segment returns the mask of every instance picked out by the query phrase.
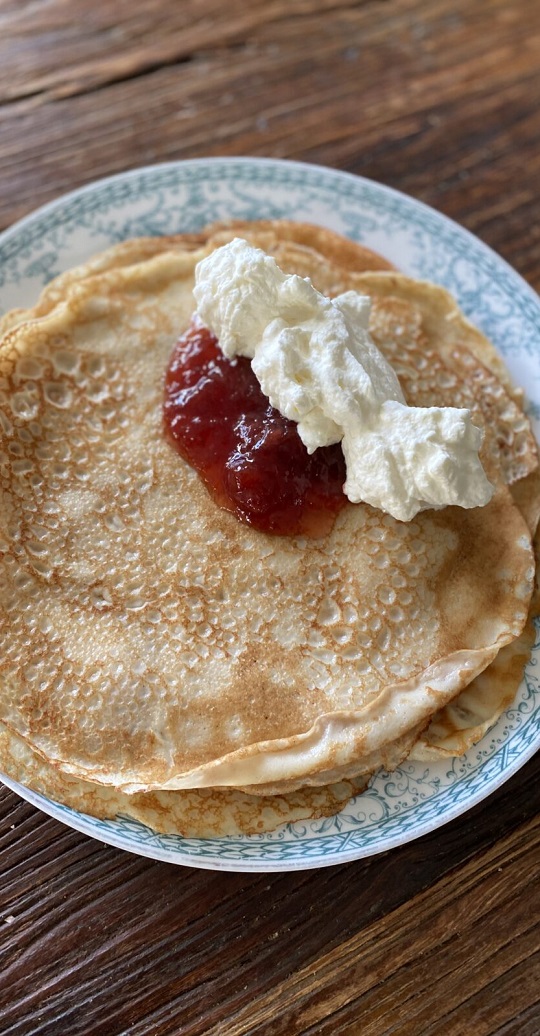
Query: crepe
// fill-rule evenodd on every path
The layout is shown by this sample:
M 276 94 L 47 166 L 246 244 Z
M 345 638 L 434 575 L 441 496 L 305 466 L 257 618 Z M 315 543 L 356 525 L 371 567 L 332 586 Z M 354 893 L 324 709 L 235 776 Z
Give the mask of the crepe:
M 531 617 L 520 636 L 502 648 L 493 661 L 475 680 L 433 717 L 426 731 L 414 745 L 409 755 L 412 760 L 429 761 L 460 756 L 481 739 L 513 701 L 535 641 L 535 627 Z
M 536 564 L 536 577 L 527 622 L 520 636 L 501 649 L 491 664 L 481 673 L 455 698 L 433 716 L 429 724 L 416 741 L 409 755 L 412 760 L 433 761 L 460 756 L 480 741 L 512 703 L 522 681 L 524 670 L 533 648 L 538 643 L 535 621 L 540 615 L 540 588 L 538 580 L 540 549 L 540 535 L 537 528 L 533 543 Z
M 361 274 L 313 251 L 314 235 L 251 226 L 251 240 L 274 250 L 285 269 L 311 270 L 313 282 L 331 294 L 353 286 L 375 297 L 372 332 L 397 370 L 411 404 L 469 405 L 487 429 L 486 462 L 501 481 L 493 502 L 481 510 L 425 512 L 406 526 L 364 505 L 347 506 L 323 541 L 278 540 L 249 530 L 213 504 L 197 477 L 162 439 L 161 384 L 171 345 L 189 320 L 194 262 L 238 228 L 216 228 L 198 237 L 127 243 L 52 283 L 35 309 L 6 318 L 0 365 L 9 387 L 0 415 L 4 427 L 2 501 L 5 550 L 0 600 L 6 656 L 0 692 L 6 759 L 14 743 L 24 746 L 28 771 L 40 764 L 75 796 L 73 781 L 101 783 L 110 796 L 194 787 L 251 786 L 258 792 L 329 782 L 399 762 L 439 707 L 449 702 L 522 631 L 526 618 L 534 569 L 529 530 L 503 483 L 535 478 L 537 449 L 514 392 L 496 379 L 489 349 L 468 353 L 470 324 L 440 308 L 441 291 L 389 273 Z M 537 498 L 532 480 L 527 521 L 533 524 Z
M 20 781 L 36 792 L 79 811 L 101 819 L 123 816 L 136 820 L 159 833 L 201 838 L 217 838 L 270 831 L 283 824 L 331 816 L 342 809 L 350 799 L 364 790 L 368 778 L 344 778 L 331 785 L 315 788 L 304 788 L 294 792 L 253 796 L 239 789 L 215 788 L 133 794 L 129 795 L 115 789 L 67 776 L 34 753 L 24 741 L 0 723 L 0 767 L 14 779 Z

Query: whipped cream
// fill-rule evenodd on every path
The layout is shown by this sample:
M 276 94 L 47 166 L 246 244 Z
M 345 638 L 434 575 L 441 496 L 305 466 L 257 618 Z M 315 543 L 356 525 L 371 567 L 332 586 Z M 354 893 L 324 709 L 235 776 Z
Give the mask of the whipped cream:
M 396 375 L 369 335 L 370 300 L 351 290 L 331 300 L 319 293 L 306 278 L 282 273 L 274 259 L 238 237 L 212 253 L 197 265 L 194 295 L 200 320 L 216 335 L 223 353 L 231 359 L 238 355 L 250 357 L 254 373 L 271 405 L 298 424 L 298 434 L 309 452 L 340 441 L 348 470 L 344 491 L 352 502 L 364 501 L 406 522 L 423 509 L 455 505 L 467 508 L 485 505 L 494 494 L 478 455 L 484 433 L 474 425 L 467 409 L 407 406 Z

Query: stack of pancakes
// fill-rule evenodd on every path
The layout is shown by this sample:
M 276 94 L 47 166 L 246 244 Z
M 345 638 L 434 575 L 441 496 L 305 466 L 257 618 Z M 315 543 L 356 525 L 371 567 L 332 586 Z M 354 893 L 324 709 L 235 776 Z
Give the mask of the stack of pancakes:
M 461 754 L 481 737 L 513 699 L 533 642 L 535 556 L 532 544 L 540 512 L 537 448 L 518 393 L 490 342 L 464 318 L 447 291 L 400 275 L 381 257 L 324 229 L 281 221 L 218 224 L 198 234 L 126 242 L 52 281 L 32 310 L 9 312 L 0 324 L 0 626 L 2 642 L 0 689 L 0 769 L 29 787 L 94 816 L 131 815 L 158 831 L 203 836 L 270 830 L 284 821 L 334 814 L 382 766 L 392 770 L 406 757 L 431 760 Z M 164 439 L 162 421 L 163 378 L 174 343 L 190 322 L 195 264 L 236 235 L 274 255 L 281 269 L 306 276 L 328 296 L 353 289 L 372 298 L 371 336 L 395 368 L 409 405 L 468 407 L 485 431 L 481 460 L 497 491 L 486 508 L 427 510 L 405 524 L 364 504 L 347 504 L 326 536 L 316 540 L 270 536 L 254 531 L 212 501 L 199 477 Z

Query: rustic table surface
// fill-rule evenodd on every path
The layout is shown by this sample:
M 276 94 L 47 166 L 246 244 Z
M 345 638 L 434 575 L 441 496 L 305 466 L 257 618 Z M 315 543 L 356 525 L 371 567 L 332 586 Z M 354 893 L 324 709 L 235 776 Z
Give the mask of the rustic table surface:
M 367 860 L 324 870 L 280 875 L 235 875 L 172 867 L 107 848 L 51 820 L 3 788 L 0 794 L 1 887 L 0 892 L 0 1029 L 3 1036 L 25 1034 L 172 1034 L 376 1036 L 537 1036 L 540 1031 L 540 880 L 539 761 L 534 759 L 487 801 L 453 823 L 409 845 Z M 62 192 L 109 174 L 147 163 L 209 155 L 262 155 L 316 162 L 373 178 L 421 199 L 461 222 L 504 256 L 538 290 L 540 282 L 540 6 L 529 0 L 230 0 L 0 0 L 0 229 Z

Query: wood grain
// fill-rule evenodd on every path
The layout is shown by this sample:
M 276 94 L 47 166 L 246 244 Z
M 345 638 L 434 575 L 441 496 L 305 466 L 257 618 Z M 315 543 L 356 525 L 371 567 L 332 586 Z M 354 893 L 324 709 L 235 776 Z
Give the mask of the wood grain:
M 539 965 L 540 758 L 469 815 L 412 844 L 372 859 L 321 871 L 279 875 L 213 874 L 154 863 L 102 846 L 60 826 L 5 791 L 0 796 L 3 856 L 10 859 L 0 900 L 0 914 L 14 919 L 3 927 L 1 1010 L 10 1023 L 3 1033 L 122 1034 L 164 1033 L 207 1034 L 262 1034 L 353 1033 L 360 1016 L 363 1034 L 410 1034 L 467 1031 L 467 1022 L 488 1007 L 491 1020 L 477 1031 L 492 1036 L 505 1023 L 536 1007 L 539 991 Z
M 270 875 L 219 874 L 169 866 L 113 850 L 61 826 L 5 790 L 0 791 L 0 1031 L 3 1036 L 254 1036 L 537 1036 L 540 1031 L 540 820 L 540 760 L 535 759 L 471 813 L 416 842 L 377 857 L 326 870 Z M 540 7 L 529 0 L 350 0 L 227 0 L 185 0 L 178 4 L 157 0 L 0 0 L 0 228 L 46 201 L 96 178 L 146 163 L 206 155 L 267 155 L 323 163 L 379 180 L 434 205 L 477 233 L 511 262 L 536 288 L 540 288 Z
M 398 187 L 456 217 L 509 259 L 537 288 L 540 284 L 540 233 L 539 228 L 540 134 L 540 8 L 524 0 L 509 5 L 505 0 L 434 0 L 428 5 L 419 0 L 367 0 L 359 3 L 313 0 L 245 3 L 190 0 L 177 5 L 157 2 L 61 2 L 9 4 L 0 9 L 0 167 L 2 171 L 1 226 L 71 187 L 144 163 L 211 154 L 250 154 L 300 158 L 350 170 Z

